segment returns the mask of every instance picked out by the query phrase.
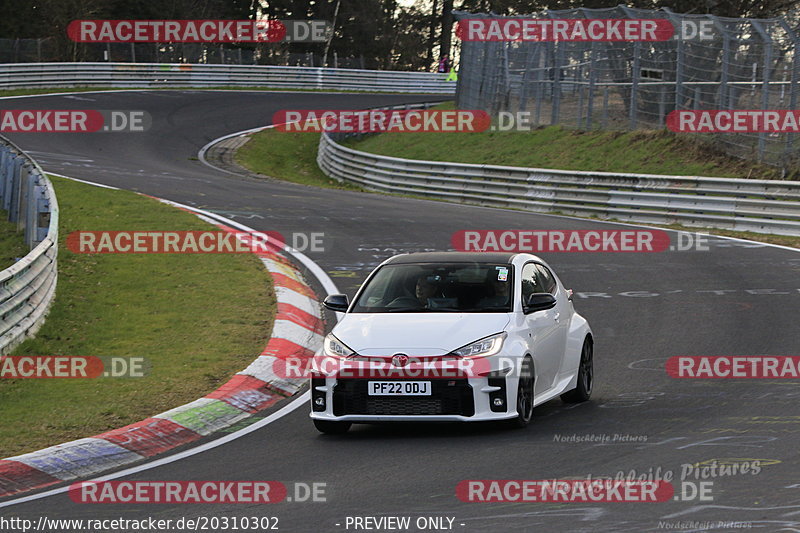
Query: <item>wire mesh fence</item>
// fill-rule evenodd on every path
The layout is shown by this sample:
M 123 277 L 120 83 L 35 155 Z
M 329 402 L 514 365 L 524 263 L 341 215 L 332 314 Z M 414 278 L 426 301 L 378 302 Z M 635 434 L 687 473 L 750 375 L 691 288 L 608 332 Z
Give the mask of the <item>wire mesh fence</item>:
M 745 19 L 723 18 L 710 15 L 685 15 L 673 13 L 669 9 L 647 10 L 619 6 L 615 8 L 555 10 L 520 18 L 540 19 L 645 19 L 669 21 L 676 30 L 674 38 L 662 41 L 462 41 L 456 104 L 461 108 L 482 109 L 492 113 L 526 111 L 534 125 L 560 125 L 582 129 L 664 129 L 667 115 L 675 110 L 796 110 L 800 93 L 800 58 L 797 53 L 800 32 L 783 19 Z M 800 166 L 800 143 L 796 133 L 763 132 L 702 134 L 731 154 L 768 163 L 794 173 Z M 455 12 L 456 19 L 507 19 L 512 17 Z

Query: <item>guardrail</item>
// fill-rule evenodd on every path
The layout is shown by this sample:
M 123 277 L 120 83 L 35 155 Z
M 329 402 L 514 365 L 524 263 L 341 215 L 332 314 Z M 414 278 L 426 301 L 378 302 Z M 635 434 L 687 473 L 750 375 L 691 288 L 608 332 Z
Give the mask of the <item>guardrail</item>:
M 54 296 L 57 282 L 58 222 L 58 205 L 53 187 L 38 164 L 11 142 L 0 136 L 0 204 L 8 213 L 8 219 L 24 232 L 24 239 L 31 251 L 13 265 L 0 272 L 0 354 L 7 353 L 26 338 L 33 335 L 42 324 Z
M 371 190 L 414 195 L 478 205 L 657 224 L 676 224 L 796 236 L 800 235 L 800 182 L 680 176 L 573 171 L 414 160 L 378 155 L 352 149 L 337 143 L 345 136 L 338 133 L 322 133 L 316 161 L 325 174 L 340 181 L 352 182 Z
M 121 63 L 12 63 L 0 65 L 0 88 L 69 87 L 156 88 L 173 87 L 259 87 L 301 89 L 454 94 L 456 83 L 446 81 L 447 74 L 440 73 L 343 69 L 316 67 L 300 67 L 253 65 Z

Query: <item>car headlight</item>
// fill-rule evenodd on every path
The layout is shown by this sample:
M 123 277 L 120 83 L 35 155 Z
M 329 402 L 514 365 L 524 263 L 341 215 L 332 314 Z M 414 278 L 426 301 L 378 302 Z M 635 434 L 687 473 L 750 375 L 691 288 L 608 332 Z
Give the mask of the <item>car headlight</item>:
M 474 357 L 479 356 L 483 357 L 495 355 L 500 352 L 502 346 L 507 334 L 503 332 L 479 340 L 453 351 L 452 353 L 461 357 Z
M 356 355 L 354 351 L 347 346 L 332 334 L 328 334 L 324 339 L 323 352 L 325 356 L 333 357 L 346 358 Z

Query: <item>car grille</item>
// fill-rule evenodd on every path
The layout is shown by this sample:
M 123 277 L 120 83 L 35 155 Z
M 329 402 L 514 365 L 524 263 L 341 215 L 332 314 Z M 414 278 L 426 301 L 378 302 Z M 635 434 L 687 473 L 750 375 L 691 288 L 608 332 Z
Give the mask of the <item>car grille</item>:
M 439 379 L 431 380 L 431 396 L 369 396 L 367 392 L 367 381 L 383 381 L 362 379 L 339 379 L 333 391 L 333 415 L 338 416 L 353 414 L 378 415 L 451 415 L 474 416 L 474 406 L 472 388 L 466 379 L 455 380 Z

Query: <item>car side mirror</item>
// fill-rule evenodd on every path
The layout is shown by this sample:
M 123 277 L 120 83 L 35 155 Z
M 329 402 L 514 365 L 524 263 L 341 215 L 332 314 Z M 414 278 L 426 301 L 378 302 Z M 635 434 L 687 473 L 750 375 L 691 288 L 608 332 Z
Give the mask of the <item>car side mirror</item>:
M 333 294 L 326 297 L 323 302 L 323 306 L 330 310 L 338 312 L 344 312 L 348 309 L 349 305 L 349 301 L 347 295 L 343 294 Z
M 556 299 L 551 293 L 534 293 L 529 295 L 523 306 L 523 313 L 528 314 L 534 312 L 553 308 L 556 304 Z

